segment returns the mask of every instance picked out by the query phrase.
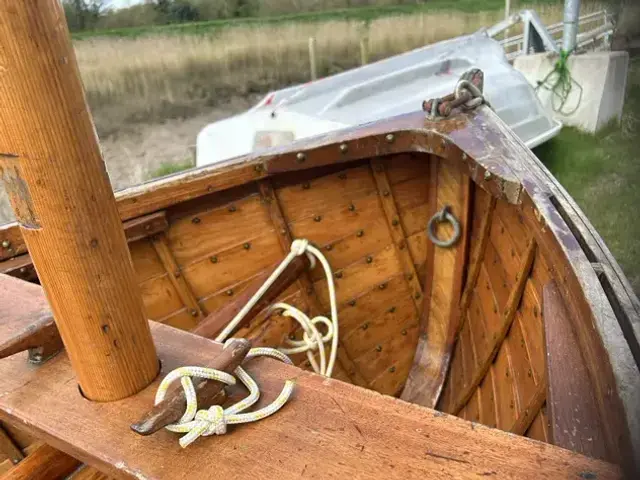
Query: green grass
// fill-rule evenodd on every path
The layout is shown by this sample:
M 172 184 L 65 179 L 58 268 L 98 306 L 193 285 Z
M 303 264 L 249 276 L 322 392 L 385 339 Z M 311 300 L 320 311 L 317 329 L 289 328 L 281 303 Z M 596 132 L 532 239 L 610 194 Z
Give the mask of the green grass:
M 636 217 L 640 211 L 640 58 L 634 58 L 631 63 L 627 86 L 627 97 L 621 123 L 611 125 L 594 135 L 585 134 L 573 128 L 564 128 L 560 135 L 535 150 L 536 154 L 563 185 L 583 210 L 604 240 L 630 281 L 636 293 L 640 295 L 640 218 Z
M 504 0 L 429 0 L 424 3 L 417 4 L 362 7 L 327 11 L 297 13 L 278 16 L 223 19 L 189 23 L 125 28 L 79 32 L 72 34 L 73 38 L 78 40 L 99 36 L 126 37 L 135 37 L 145 35 L 188 35 L 207 34 L 221 28 L 252 25 L 260 26 L 294 22 L 316 22 L 332 20 L 359 20 L 364 22 L 385 16 L 411 14 L 422 12 L 455 11 L 471 13 L 504 9 Z M 526 5 L 545 5 L 562 3 L 561 0 L 532 0 Z
M 172 174 L 180 172 L 194 167 L 195 165 L 191 159 L 187 159 L 182 162 L 174 163 L 163 163 L 155 170 L 150 173 L 148 180 L 166 176 Z

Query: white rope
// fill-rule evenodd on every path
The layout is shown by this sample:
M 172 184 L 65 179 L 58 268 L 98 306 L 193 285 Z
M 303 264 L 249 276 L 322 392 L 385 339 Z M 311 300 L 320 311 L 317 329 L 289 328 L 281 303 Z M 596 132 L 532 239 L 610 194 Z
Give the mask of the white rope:
M 166 376 L 161 383 L 156 394 L 155 404 L 160 403 L 164 398 L 170 385 L 179 378 L 185 391 L 187 407 L 183 416 L 177 423 L 166 426 L 169 431 L 180 433 L 187 433 L 178 440 L 181 447 L 185 448 L 201 436 L 222 435 L 226 433 L 228 424 L 238 424 L 258 421 L 271 415 L 279 410 L 288 400 L 292 393 L 295 384 L 294 380 L 287 380 L 281 392 L 275 400 L 268 405 L 254 412 L 240 413 L 256 403 L 260 397 L 260 392 L 258 386 L 251 376 L 241 367 L 237 367 L 234 373 L 247 388 L 251 394 L 232 406 L 225 409 L 218 405 L 214 405 L 207 409 L 198 410 L 196 393 L 192 382 L 191 377 L 203 378 L 216 380 L 229 385 L 235 385 L 236 379 L 231 375 L 215 369 L 202 367 L 187 366 L 175 369 Z M 284 354 L 276 349 L 268 348 L 253 348 L 248 353 L 245 360 L 259 356 L 269 356 L 280 360 L 288 364 L 292 364 L 291 360 Z
M 296 239 L 292 243 L 290 252 L 243 308 L 238 313 L 216 338 L 217 341 L 224 341 L 237 326 L 288 266 L 297 256 L 307 254 L 311 264 L 311 268 L 315 268 L 316 258 L 321 263 L 327 279 L 331 309 L 331 320 L 323 316 L 318 316 L 311 319 L 305 314 L 291 305 L 282 302 L 272 305 L 268 312 L 272 314 L 273 310 L 283 309 L 283 315 L 295 319 L 301 326 L 303 330 L 303 340 L 296 340 L 288 339 L 287 343 L 293 348 L 282 348 L 278 350 L 289 354 L 306 352 L 310 363 L 315 372 L 325 376 L 331 377 L 337 356 L 338 338 L 338 316 L 334 282 L 330 265 L 320 250 L 311 245 L 307 239 Z M 326 326 L 327 332 L 322 336 L 315 325 L 322 323 Z M 331 348 L 328 362 L 327 362 L 324 344 L 331 341 Z M 314 352 L 319 351 L 320 366 L 315 359 Z
M 321 262 L 327 278 L 331 308 L 331 319 L 320 315 L 311 319 L 305 313 L 286 303 L 277 303 L 270 307 L 269 313 L 277 309 L 283 309 L 283 315 L 293 318 L 303 327 L 303 340 L 287 339 L 290 348 L 273 349 L 269 348 L 252 348 L 246 356 L 246 360 L 258 356 L 269 356 L 280 360 L 288 364 L 293 364 L 286 354 L 300 353 L 305 352 L 315 372 L 330 377 L 336 360 L 338 343 L 338 320 L 335 287 L 330 266 L 323 254 L 305 239 L 297 239 L 292 243 L 290 252 L 256 293 L 217 337 L 216 341 L 223 342 L 237 326 L 279 276 L 296 257 L 304 254 L 308 256 L 312 269 L 316 264 L 316 258 Z M 232 375 L 215 369 L 193 366 L 176 368 L 165 377 L 158 388 L 155 400 L 156 405 L 163 400 L 171 384 L 179 379 L 184 390 L 187 403 L 185 412 L 179 421 L 166 427 L 169 431 L 186 434 L 179 439 L 180 445 L 185 448 L 201 436 L 218 435 L 226 434 L 226 425 L 253 422 L 267 417 L 278 411 L 288 400 L 292 393 L 295 382 L 291 380 L 286 381 L 282 391 L 272 403 L 254 412 L 240 413 L 256 403 L 260 396 L 258 385 L 240 365 L 233 371 L 250 392 L 249 396 L 232 406 L 225 409 L 217 404 L 207 409 L 198 410 L 196 393 L 191 377 L 216 380 L 228 385 L 236 385 L 236 378 Z M 331 340 L 331 348 L 328 363 L 326 357 L 325 344 Z M 317 328 L 317 324 L 323 324 L 327 331 L 323 336 Z M 320 366 L 316 361 L 314 353 L 317 349 L 320 359 Z

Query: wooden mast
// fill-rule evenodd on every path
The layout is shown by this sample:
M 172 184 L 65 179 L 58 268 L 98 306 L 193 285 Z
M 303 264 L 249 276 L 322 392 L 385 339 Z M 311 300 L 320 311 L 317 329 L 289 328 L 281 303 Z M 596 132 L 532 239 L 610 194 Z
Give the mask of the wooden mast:
M 63 10 L 58 0 L 0 0 L 0 173 L 39 277 L 42 283 L 82 391 L 87 398 L 100 401 L 110 401 L 130 396 L 147 386 L 157 375 L 159 366 L 118 212 L 87 105 Z

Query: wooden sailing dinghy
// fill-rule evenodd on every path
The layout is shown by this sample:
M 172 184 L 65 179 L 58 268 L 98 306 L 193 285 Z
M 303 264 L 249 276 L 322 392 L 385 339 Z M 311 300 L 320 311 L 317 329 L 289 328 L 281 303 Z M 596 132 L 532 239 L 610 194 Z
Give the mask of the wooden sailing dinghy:
M 639 303 L 605 244 L 566 192 L 487 105 L 452 110 L 445 119 L 416 112 L 158 180 L 112 195 L 92 129 L 61 11 L 55 1 L 0 2 L 2 86 L 0 169 L 19 223 L 0 228 L 0 449 L 0 469 L 10 478 L 83 478 L 203 478 L 398 477 L 618 478 L 635 473 L 640 449 Z M 319 349 L 291 355 L 295 367 L 265 358 L 247 365 L 263 393 L 262 405 L 274 400 L 286 380 L 296 379 L 293 394 L 281 410 L 255 424 L 230 426 L 227 435 L 201 438 L 182 450 L 174 433 L 160 429 L 181 416 L 186 404 L 180 389 L 169 393 L 170 399 L 152 409 L 159 382 L 174 368 L 186 365 L 214 367 L 232 373 L 246 353 L 246 343 L 235 343 L 242 356 L 234 360 L 213 341 L 249 302 L 291 250 L 294 239 L 306 239 L 331 267 L 331 281 L 302 254 L 295 257 L 231 331 L 232 337 L 250 339 L 253 345 L 288 349 L 296 340 L 304 343 L 304 326 L 272 304 L 285 301 L 310 317 L 321 315 L 338 322 L 335 354 L 329 353 L 331 340 L 324 343 L 332 380 L 308 371 L 319 361 Z M 198 398 L 229 405 L 245 394 L 212 381 L 197 383 Z

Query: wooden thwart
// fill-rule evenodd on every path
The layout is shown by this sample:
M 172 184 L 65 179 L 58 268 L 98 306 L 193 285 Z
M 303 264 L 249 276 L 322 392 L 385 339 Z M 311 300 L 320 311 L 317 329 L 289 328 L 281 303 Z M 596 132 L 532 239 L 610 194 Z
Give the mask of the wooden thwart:
M 163 367 L 162 375 L 139 394 L 119 402 L 95 403 L 80 397 L 69 361 L 64 352 L 37 368 L 29 366 L 21 354 L 0 360 L 0 378 L 5 379 L 0 404 L 0 419 L 17 423 L 55 447 L 117 478 L 191 478 L 195 475 L 205 478 L 214 470 L 218 476 L 238 477 L 249 471 L 237 469 L 237 465 L 259 464 L 264 477 L 278 478 L 321 477 L 340 472 L 352 478 L 452 475 L 458 478 L 474 478 L 478 475 L 515 476 L 519 478 L 537 478 L 549 476 L 575 476 L 588 471 L 601 479 L 622 477 L 618 467 L 562 449 L 510 435 L 428 409 L 412 405 L 340 382 L 327 379 L 269 359 L 258 359 L 249 363 L 248 370 L 260 386 L 264 402 L 271 402 L 280 391 L 285 380 L 295 378 L 297 383 L 293 398 L 276 414 L 255 424 L 231 426 L 227 435 L 200 439 L 184 451 L 177 446 L 177 436 L 164 430 L 143 439 L 129 429 L 129 423 L 151 406 L 159 382 L 169 370 L 186 365 L 205 365 L 222 351 L 222 345 L 164 325 L 151 323 L 152 333 Z M 43 299 L 39 286 L 27 285 L 29 294 L 22 297 L 22 315 L 40 311 Z M 8 334 L 22 320 L 14 315 L 0 318 L 0 335 Z M 302 450 L 299 455 L 290 455 L 297 445 Z

